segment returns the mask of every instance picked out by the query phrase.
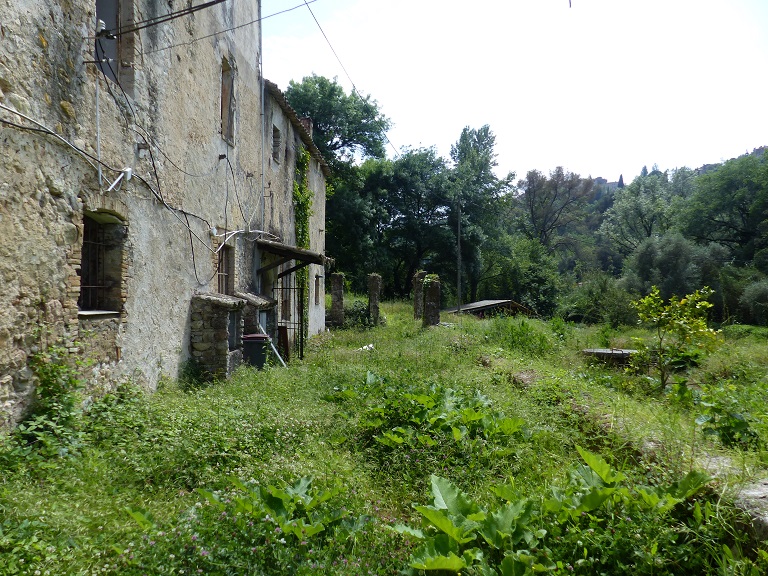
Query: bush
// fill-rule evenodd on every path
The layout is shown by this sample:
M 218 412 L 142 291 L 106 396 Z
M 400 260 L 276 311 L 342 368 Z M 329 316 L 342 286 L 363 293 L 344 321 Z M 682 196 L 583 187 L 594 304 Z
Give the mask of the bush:
M 605 323 L 614 328 L 624 325 L 630 325 L 635 323 L 637 318 L 636 312 L 631 304 L 633 297 L 631 293 L 621 287 L 618 281 L 609 275 L 601 272 L 596 272 L 587 276 L 559 301 L 559 314 L 564 318 L 571 321 L 595 324 Z
M 768 326 L 768 280 L 761 280 L 746 286 L 742 295 L 739 300 L 740 308 L 742 312 L 742 318 L 744 322 L 761 326 Z

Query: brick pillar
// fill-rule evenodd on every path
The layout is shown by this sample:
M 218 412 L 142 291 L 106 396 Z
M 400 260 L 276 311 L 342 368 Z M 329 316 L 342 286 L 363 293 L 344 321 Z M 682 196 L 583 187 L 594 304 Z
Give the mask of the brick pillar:
M 368 309 L 371 322 L 373 326 L 379 326 L 380 312 L 379 306 L 382 282 L 382 278 L 380 274 L 373 273 L 368 275 Z
M 420 270 L 415 273 L 412 280 L 413 297 L 414 317 L 417 320 L 422 319 L 424 311 L 424 294 L 423 287 L 424 279 L 427 275 L 426 271 Z
M 440 292 L 441 288 L 439 276 L 435 274 L 429 274 L 425 276 L 423 284 L 424 288 L 424 313 L 422 321 L 424 327 L 438 325 L 440 321 Z
M 331 294 L 332 300 L 330 318 L 332 326 L 343 326 L 344 322 L 344 274 L 340 273 L 335 273 L 330 275 L 331 283 Z

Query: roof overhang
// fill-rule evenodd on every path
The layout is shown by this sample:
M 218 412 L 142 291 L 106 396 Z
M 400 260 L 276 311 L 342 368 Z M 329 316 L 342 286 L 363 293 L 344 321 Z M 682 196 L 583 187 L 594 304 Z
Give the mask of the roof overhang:
M 261 239 L 257 239 L 256 244 L 261 250 L 281 257 L 281 258 L 257 270 L 257 274 L 265 272 L 278 267 L 292 260 L 296 261 L 296 265 L 288 269 L 281 272 L 277 277 L 282 277 L 310 264 L 324 265 L 326 261 L 326 257 L 322 254 L 308 250 L 272 241 Z

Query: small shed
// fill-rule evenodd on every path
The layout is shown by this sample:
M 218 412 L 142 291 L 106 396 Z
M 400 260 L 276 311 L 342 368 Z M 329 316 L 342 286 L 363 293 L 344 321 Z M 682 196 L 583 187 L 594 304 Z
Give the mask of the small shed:
M 505 300 L 484 300 L 472 303 L 462 304 L 461 307 L 454 307 L 442 310 L 445 314 L 469 313 L 482 318 L 498 314 L 513 314 L 522 313 L 533 316 L 533 312 L 524 306 L 512 300 L 507 299 Z

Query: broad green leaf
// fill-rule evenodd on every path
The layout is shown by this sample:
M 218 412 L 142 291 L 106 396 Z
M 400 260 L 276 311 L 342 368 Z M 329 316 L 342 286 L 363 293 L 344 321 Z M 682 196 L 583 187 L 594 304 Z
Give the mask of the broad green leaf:
M 526 563 L 522 562 L 513 556 L 506 556 L 502 561 L 500 566 L 501 570 L 501 576 L 524 576 L 527 572 L 527 567 Z
M 478 524 L 470 521 L 461 516 L 457 518 L 458 522 L 454 522 L 445 509 L 440 509 L 430 506 L 416 506 L 415 509 L 436 528 L 458 543 L 462 544 L 474 540 L 477 535 L 471 532 Z
M 448 480 L 431 474 L 432 491 L 434 496 L 434 506 L 438 509 L 444 509 L 455 515 L 467 516 L 479 511 L 478 505 L 470 500 L 466 495 L 457 488 Z
M 693 515 L 695 521 L 696 521 L 697 525 L 701 525 L 703 517 L 703 516 L 700 505 L 697 501 L 694 506 Z
M 601 457 L 584 449 L 577 445 L 577 449 L 582 458 L 587 464 L 606 484 L 610 485 L 625 480 L 626 476 L 620 472 L 613 471 L 608 463 Z
M 294 497 L 298 497 L 302 499 L 307 499 L 313 480 L 313 476 L 303 476 L 294 483 L 293 486 L 288 487 L 286 491 Z
M 614 493 L 615 489 L 613 488 L 594 488 L 589 492 L 580 498 L 580 502 L 577 508 L 578 512 L 586 511 L 586 512 L 594 510 L 598 508 Z
M 445 570 L 457 573 L 467 567 L 465 560 L 457 555 L 458 547 L 444 535 L 440 535 L 429 540 L 415 552 L 412 558 L 411 567 L 422 570 Z
M 428 435 L 422 435 L 420 434 L 416 436 L 416 437 L 419 443 L 429 447 L 434 446 L 438 443 Z
M 692 470 L 680 481 L 672 485 L 668 491 L 672 495 L 681 500 L 685 500 L 698 492 L 713 479 L 713 478 L 704 472 Z
M 483 414 L 471 408 L 466 408 L 461 411 L 461 416 L 462 422 L 467 423 L 473 422 L 475 421 L 482 420 Z
M 511 501 L 517 498 L 518 496 L 512 484 L 502 484 L 504 485 L 494 486 L 489 489 L 497 496 L 502 499 L 507 501 Z
M 140 511 L 136 510 L 131 510 L 130 508 L 126 508 L 126 510 L 131 517 L 136 521 L 143 530 L 148 530 L 154 527 L 155 524 L 151 517 L 149 513 L 146 514 Z
M 525 420 L 518 418 L 504 418 L 499 420 L 497 424 L 497 428 L 500 433 L 507 435 L 511 435 L 516 433 L 522 430 L 525 424 Z
M 390 529 L 401 534 L 409 535 L 422 540 L 425 538 L 423 531 L 418 529 L 414 529 L 406 525 L 398 524 Z
M 480 524 L 479 531 L 487 543 L 491 546 L 498 549 L 504 549 L 504 540 L 510 538 L 517 528 L 517 521 L 527 516 L 530 509 L 529 503 L 526 499 L 513 503 L 509 503 L 486 517 Z
M 436 555 L 426 555 L 418 556 L 414 555 L 411 567 L 418 569 L 427 571 L 434 570 L 444 570 L 458 573 L 467 566 L 464 559 L 451 552 L 448 556 Z
M 405 394 L 404 397 L 413 401 L 427 408 L 433 408 L 435 405 L 435 401 L 431 396 L 420 394 Z

